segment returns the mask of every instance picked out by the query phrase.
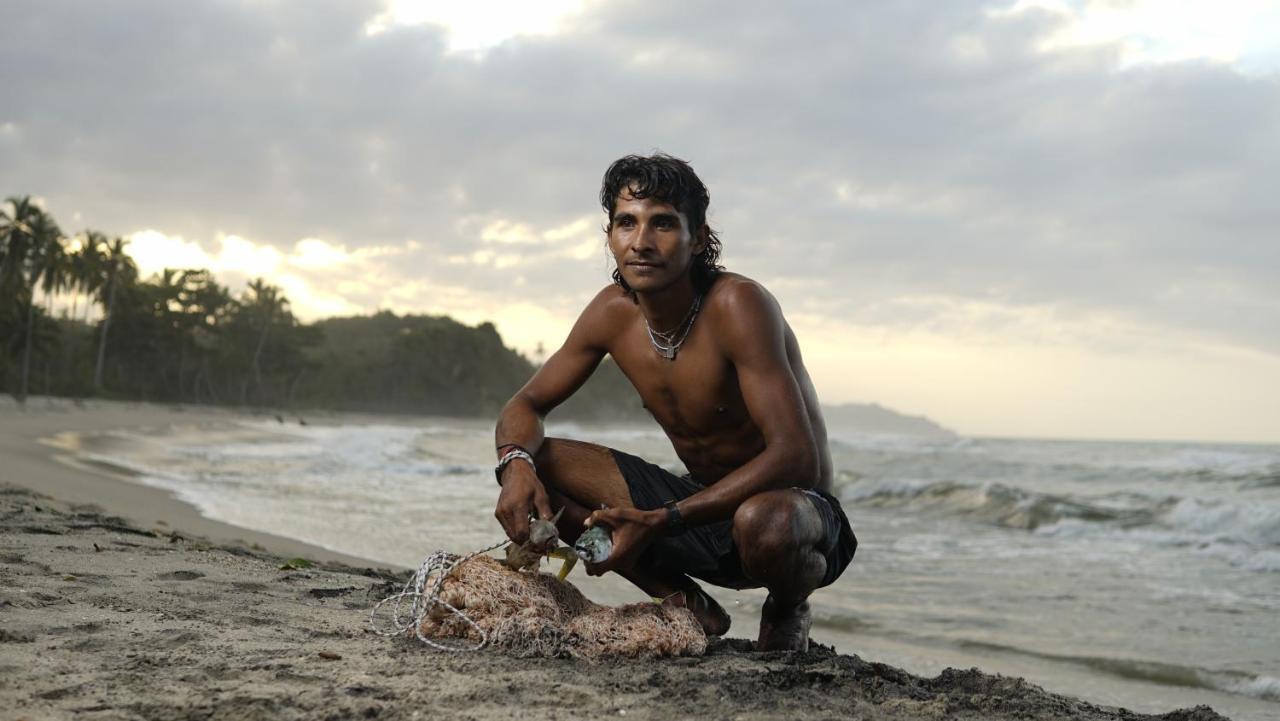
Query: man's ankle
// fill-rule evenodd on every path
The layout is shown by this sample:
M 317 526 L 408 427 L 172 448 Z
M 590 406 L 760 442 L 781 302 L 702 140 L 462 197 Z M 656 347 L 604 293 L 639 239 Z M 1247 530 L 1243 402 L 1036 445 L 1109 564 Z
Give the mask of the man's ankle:
M 760 630 L 757 642 L 757 650 L 764 651 L 782 650 L 807 651 L 809 630 L 811 626 L 811 611 L 807 599 L 788 603 L 779 601 L 771 594 L 766 600 L 761 612 Z

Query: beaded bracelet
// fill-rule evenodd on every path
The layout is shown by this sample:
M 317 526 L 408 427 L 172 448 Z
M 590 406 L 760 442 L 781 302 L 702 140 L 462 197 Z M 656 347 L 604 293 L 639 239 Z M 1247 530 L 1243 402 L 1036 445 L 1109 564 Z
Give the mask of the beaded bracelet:
M 522 449 L 518 448 L 506 452 L 499 461 L 495 468 L 495 475 L 498 485 L 502 486 L 502 471 L 512 460 L 521 459 L 527 461 L 536 473 L 536 465 L 531 454 Z

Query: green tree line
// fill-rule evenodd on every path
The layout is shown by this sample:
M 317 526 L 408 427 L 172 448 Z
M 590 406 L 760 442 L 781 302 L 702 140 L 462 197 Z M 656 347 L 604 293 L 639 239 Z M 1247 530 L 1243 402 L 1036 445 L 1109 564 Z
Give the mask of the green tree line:
M 310 408 L 452 415 L 493 415 L 536 369 L 528 359 L 504 345 L 492 323 L 470 327 L 444 316 L 404 315 L 383 311 L 370 316 L 330 318 L 308 324 L 297 321 L 282 290 L 258 278 L 235 294 L 205 269 L 169 269 L 142 279 L 123 239 L 88 229 L 68 238 L 50 215 L 29 197 L 10 197 L 0 208 L 0 389 L 23 403 L 29 394 L 290 409 Z M 633 390 L 613 364 L 608 361 L 558 415 L 575 418 L 632 420 L 643 416 Z

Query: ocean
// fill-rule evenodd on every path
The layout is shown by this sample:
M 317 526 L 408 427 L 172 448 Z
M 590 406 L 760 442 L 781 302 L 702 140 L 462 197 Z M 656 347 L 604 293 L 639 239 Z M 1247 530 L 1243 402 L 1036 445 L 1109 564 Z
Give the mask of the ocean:
M 1049 690 L 1148 713 L 1204 703 L 1235 719 L 1280 719 L 1280 446 L 1171 443 L 845 435 L 831 437 L 837 489 L 861 542 L 855 560 L 840 580 L 813 595 L 815 641 L 929 676 L 950 666 L 1023 676 Z M 309 425 L 271 420 L 230 422 L 216 429 L 179 428 L 108 432 L 80 439 L 85 460 L 129 469 L 140 482 L 171 491 L 211 518 L 390 564 L 413 566 L 434 549 L 465 552 L 499 542 L 502 532 L 493 517 L 492 424 L 472 419 L 363 417 Z M 552 424 L 547 433 L 607 444 L 678 470 L 680 465 L 660 430 Z M 731 635 L 754 637 L 763 591 L 712 590 L 734 617 Z M 645 598 L 617 578 L 592 579 L 577 569 L 569 578 L 597 602 L 622 603 Z

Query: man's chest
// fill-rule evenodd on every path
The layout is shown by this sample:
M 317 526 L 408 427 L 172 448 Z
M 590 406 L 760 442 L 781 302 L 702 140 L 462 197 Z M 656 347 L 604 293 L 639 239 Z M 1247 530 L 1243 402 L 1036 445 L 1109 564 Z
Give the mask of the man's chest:
M 715 344 L 711 333 L 691 332 L 672 360 L 665 357 L 652 345 L 642 325 L 626 333 L 611 350 L 614 360 L 636 389 L 649 412 L 672 435 L 694 438 L 737 428 L 748 418 L 733 364 Z

